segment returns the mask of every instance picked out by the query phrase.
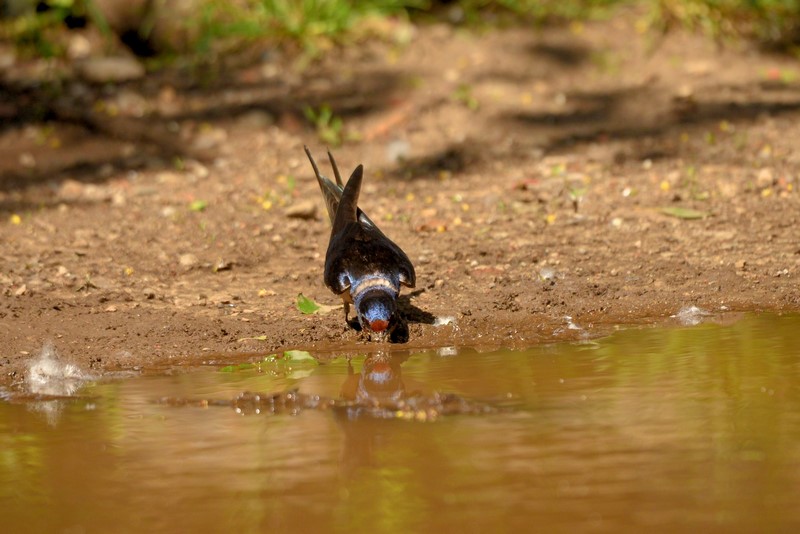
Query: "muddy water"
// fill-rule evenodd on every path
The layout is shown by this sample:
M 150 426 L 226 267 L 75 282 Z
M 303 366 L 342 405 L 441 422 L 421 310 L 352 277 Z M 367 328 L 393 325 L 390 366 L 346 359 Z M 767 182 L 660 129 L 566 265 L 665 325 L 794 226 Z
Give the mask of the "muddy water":
M 454 350 L 353 358 L 351 370 L 343 357 L 324 365 L 219 370 L 215 368 L 91 384 L 73 401 L 0 403 L 0 508 L 5 532 L 260 532 L 289 531 L 428 532 L 433 531 L 658 532 L 787 532 L 800 527 L 800 316 L 749 316 L 732 324 L 625 330 L 595 342 L 541 346 L 525 352 Z M 291 390 L 332 400 L 324 409 L 298 405 L 254 411 L 252 402 L 230 404 L 242 391 L 271 392 Z M 430 402 L 415 413 L 401 399 L 432 399 L 432 391 L 451 392 L 468 415 L 438 411 L 445 403 Z M 368 402 L 358 408 L 340 399 L 374 399 L 408 409 L 376 413 Z M 434 421 L 401 420 L 409 414 Z

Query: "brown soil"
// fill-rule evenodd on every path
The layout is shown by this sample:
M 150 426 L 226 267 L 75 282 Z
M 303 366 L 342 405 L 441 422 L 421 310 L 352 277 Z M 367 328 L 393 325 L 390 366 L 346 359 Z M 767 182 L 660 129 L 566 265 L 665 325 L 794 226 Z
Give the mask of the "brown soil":
M 112 88 L 68 82 L 56 96 L 25 81 L 35 69 L 21 61 L 4 74 L 0 137 L 0 373 L 5 384 L 23 382 L 25 361 L 50 340 L 64 357 L 94 373 L 246 358 L 247 354 L 289 348 L 359 350 L 371 342 L 346 326 L 340 311 L 304 316 L 294 306 L 299 292 L 323 304 L 339 304 L 322 283 L 322 268 L 329 230 L 321 197 L 302 148 L 307 143 L 322 164 L 325 146 L 301 110 L 327 103 L 361 139 L 334 150 L 341 167 L 366 166 L 361 206 L 406 251 L 416 266 L 418 285 L 402 303 L 411 320 L 409 348 L 457 345 L 520 346 L 578 335 L 566 316 L 593 336 L 615 325 L 660 320 L 691 304 L 707 310 L 800 310 L 798 220 L 800 216 L 800 87 L 797 62 L 741 46 L 721 49 L 704 38 L 674 34 L 651 48 L 650 36 L 637 34 L 633 15 L 610 21 L 543 30 L 510 29 L 479 34 L 436 25 L 418 29 L 408 44 L 369 44 L 333 53 L 325 61 L 300 71 L 275 54 L 206 86 L 192 86 L 167 73 Z M 662 207 L 700 210 L 703 218 L 688 219 L 664 213 Z M 435 325 L 433 319 L 450 316 L 450 324 Z

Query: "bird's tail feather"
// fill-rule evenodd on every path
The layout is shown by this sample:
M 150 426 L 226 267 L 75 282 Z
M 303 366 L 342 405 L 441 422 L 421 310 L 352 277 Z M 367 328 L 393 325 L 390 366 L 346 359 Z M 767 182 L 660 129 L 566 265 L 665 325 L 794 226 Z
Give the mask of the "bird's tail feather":
M 329 158 L 335 177 L 336 183 L 322 175 L 307 146 L 304 148 L 315 174 L 321 190 L 329 217 L 332 224 L 334 222 L 343 191 L 344 185 L 338 167 L 332 154 L 328 151 Z M 358 207 L 357 212 L 359 221 L 366 225 L 377 228 L 376 226 L 362 210 Z
M 325 201 L 326 207 L 331 223 L 334 221 L 342 193 L 343 187 L 335 184 L 321 174 L 318 167 L 306 145 L 304 148 L 313 169 Z M 337 183 L 341 181 L 337 168 L 334 164 L 334 171 L 336 175 Z

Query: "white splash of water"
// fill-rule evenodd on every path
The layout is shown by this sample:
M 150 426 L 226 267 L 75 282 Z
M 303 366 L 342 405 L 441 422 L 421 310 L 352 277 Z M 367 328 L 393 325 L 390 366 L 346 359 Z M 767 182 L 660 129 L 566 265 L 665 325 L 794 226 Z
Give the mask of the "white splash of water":
M 432 326 L 440 327 L 438 326 L 444 326 L 454 324 L 456 320 L 454 316 L 441 316 L 436 318 Z
M 573 321 L 572 317 L 567 315 L 568 316 L 564 316 L 564 319 L 567 325 L 567 329 L 572 330 L 583 330 L 582 328 L 575 323 Z
M 562 335 L 566 330 L 575 330 L 580 332 L 580 338 L 584 339 L 588 338 L 589 334 L 585 329 L 574 322 L 572 316 L 566 315 L 563 318 L 566 327 L 558 327 L 553 331 L 553 335 L 556 336 Z
M 699 324 L 703 321 L 703 318 L 709 316 L 710 313 L 694 305 L 689 306 L 684 306 L 677 314 L 671 315 L 671 318 L 676 318 L 683 326 L 693 326 Z
M 458 351 L 456 347 L 452 346 L 448 346 L 446 347 L 442 347 L 437 350 L 437 354 L 442 357 L 449 357 L 457 355 Z
M 52 343 L 46 342 L 38 356 L 34 357 L 28 364 L 25 379 L 26 386 L 31 393 L 43 395 L 68 396 L 73 395 L 82 384 L 90 378 L 74 364 L 62 362 L 58 353 Z

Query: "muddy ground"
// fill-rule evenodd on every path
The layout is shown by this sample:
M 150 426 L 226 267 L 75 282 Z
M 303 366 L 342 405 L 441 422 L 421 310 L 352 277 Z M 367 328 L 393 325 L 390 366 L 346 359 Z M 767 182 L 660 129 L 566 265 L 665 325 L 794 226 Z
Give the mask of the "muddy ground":
M 242 360 L 250 353 L 292 348 L 358 350 L 372 343 L 345 325 L 340 310 L 305 316 L 294 307 L 299 292 L 327 306 L 338 302 L 321 281 L 329 227 L 322 200 L 302 148 L 307 143 L 327 171 L 325 146 L 302 109 L 328 104 L 345 126 L 328 134 L 348 138 L 334 153 L 347 172 L 361 162 L 367 171 L 360 206 L 406 251 L 417 267 L 417 288 L 405 292 L 402 304 L 411 322 L 409 348 L 458 345 L 515 347 L 607 331 L 615 325 L 663 320 L 692 304 L 707 311 L 800 310 L 798 221 L 800 217 L 800 63 L 741 44 L 722 47 L 702 37 L 674 33 L 660 42 L 637 31 L 635 14 L 607 21 L 537 31 L 525 27 L 474 33 L 442 25 L 397 29 L 398 38 L 333 52 L 321 61 L 301 69 L 293 59 L 274 52 L 203 83 L 168 71 L 126 84 L 96 85 L 67 80 L 57 93 L 33 82 L 43 68 L 20 59 L 3 71 L 0 140 L 0 380 L 7 385 L 24 383 L 25 362 L 50 340 L 65 359 L 94 374 L 194 362 Z

